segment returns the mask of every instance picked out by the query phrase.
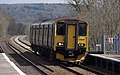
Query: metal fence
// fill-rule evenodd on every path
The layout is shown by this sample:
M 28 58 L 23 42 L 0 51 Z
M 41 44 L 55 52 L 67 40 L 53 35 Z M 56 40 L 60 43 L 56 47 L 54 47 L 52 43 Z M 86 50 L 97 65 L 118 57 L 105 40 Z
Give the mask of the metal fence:
M 102 40 L 102 49 L 104 52 L 104 54 L 120 54 L 120 35 L 103 35 Z

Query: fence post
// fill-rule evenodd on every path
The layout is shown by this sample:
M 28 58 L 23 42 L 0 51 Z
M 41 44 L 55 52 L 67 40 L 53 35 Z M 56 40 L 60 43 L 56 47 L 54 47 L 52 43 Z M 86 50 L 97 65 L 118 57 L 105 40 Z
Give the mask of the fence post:
M 119 48 L 120 44 L 120 35 L 118 35 L 118 55 L 120 51 L 120 46 Z
M 105 41 L 105 35 L 102 35 L 102 49 L 104 54 L 106 54 L 105 47 L 105 43 L 106 39 Z

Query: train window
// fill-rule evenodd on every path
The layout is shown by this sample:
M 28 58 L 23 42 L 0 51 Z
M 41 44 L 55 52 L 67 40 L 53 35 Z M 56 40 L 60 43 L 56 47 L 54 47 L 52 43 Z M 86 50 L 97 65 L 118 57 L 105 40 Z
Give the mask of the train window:
M 86 36 L 87 26 L 85 23 L 80 23 L 78 27 L 79 31 L 78 35 L 81 36 Z
M 65 35 L 65 23 L 63 22 L 57 22 L 57 35 Z

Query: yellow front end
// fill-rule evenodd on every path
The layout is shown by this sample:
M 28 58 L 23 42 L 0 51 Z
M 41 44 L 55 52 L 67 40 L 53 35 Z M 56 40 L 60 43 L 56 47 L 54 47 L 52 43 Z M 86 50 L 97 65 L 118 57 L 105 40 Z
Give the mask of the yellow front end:
M 54 49 L 56 53 L 56 58 L 62 61 L 73 62 L 78 62 L 78 61 L 80 62 L 84 60 L 85 58 L 85 52 L 88 51 L 88 32 L 87 30 L 86 33 L 87 35 L 85 36 L 79 36 L 80 35 L 76 34 L 77 32 L 77 26 L 73 24 L 67 24 L 65 31 L 65 34 L 63 35 L 59 35 L 55 34 L 57 33 L 57 23 L 55 26 L 55 30 L 54 34 L 55 32 L 54 39 Z M 63 22 L 65 21 L 60 21 Z M 86 29 L 88 30 L 88 28 Z M 78 35 L 77 37 L 76 35 L 77 35 Z M 85 46 L 82 46 L 83 45 Z

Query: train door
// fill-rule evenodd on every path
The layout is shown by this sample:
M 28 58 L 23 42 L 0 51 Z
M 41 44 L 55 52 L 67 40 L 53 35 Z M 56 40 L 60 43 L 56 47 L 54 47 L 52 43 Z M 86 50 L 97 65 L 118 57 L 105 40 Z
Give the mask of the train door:
M 68 25 L 68 36 L 67 49 L 75 49 L 75 25 Z

